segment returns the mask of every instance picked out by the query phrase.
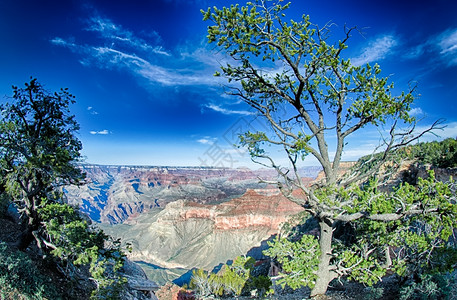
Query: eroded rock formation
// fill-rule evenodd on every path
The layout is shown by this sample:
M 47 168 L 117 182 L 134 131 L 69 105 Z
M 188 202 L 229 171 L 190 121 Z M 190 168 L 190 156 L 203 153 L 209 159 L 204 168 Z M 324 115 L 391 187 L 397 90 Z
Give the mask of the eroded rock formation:
M 108 229 L 110 233 L 132 244 L 133 250 L 130 259 L 144 261 L 150 261 L 162 267 L 171 268 L 191 268 L 195 267 L 211 269 L 215 266 L 239 255 L 245 254 L 252 248 L 260 246 L 261 242 L 267 239 L 278 232 L 280 225 L 290 216 L 303 210 L 300 206 L 288 200 L 278 193 L 274 195 L 264 196 L 253 190 L 248 190 L 243 196 L 217 205 L 207 205 L 183 200 L 179 200 L 169 204 L 161 212 L 145 214 L 137 218 L 133 218 L 121 225 L 112 226 Z

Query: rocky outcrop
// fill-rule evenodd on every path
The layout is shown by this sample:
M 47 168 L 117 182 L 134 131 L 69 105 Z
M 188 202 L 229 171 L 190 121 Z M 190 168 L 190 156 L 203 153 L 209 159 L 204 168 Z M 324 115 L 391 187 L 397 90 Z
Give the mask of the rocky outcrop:
M 340 162 L 340 167 L 338 171 L 338 176 L 342 176 L 343 175 L 347 172 L 354 166 L 355 166 L 357 162 L 355 161 L 347 161 L 343 162 Z M 325 179 L 325 174 L 323 170 L 321 170 L 316 177 L 312 182 L 314 183 L 323 182 Z
M 215 217 L 215 229 L 220 230 L 240 229 L 258 226 L 270 229 L 270 233 L 274 234 L 278 232 L 280 224 L 286 221 L 288 217 L 303 210 L 302 207 L 288 200 L 277 191 L 272 195 L 262 195 L 253 190 L 249 190 L 241 197 L 220 205 L 225 211 Z
M 123 293 L 121 293 L 121 299 L 126 300 L 143 300 L 149 299 L 156 300 L 157 298 L 154 293 L 156 291 L 161 287 L 156 283 L 148 279 L 144 271 L 136 264 L 126 259 L 124 263 L 122 276 L 127 279 L 127 285 Z
M 132 243 L 133 250 L 130 258 L 134 260 L 151 262 L 165 268 L 191 268 L 196 267 L 210 269 L 219 264 L 246 253 L 252 248 L 260 246 L 262 241 L 268 239 L 279 231 L 280 224 L 288 219 L 288 217 L 303 210 L 300 206 L 288 200 L 278 193 L 268 196 L 261 195 L 253 190 L 248 190 L 243 196 L 218 205 L 207 205 L 181 200 L 168 204 L 165 209 L 153 215 L 144 214 L 137 218 L 129 220 L 122 225 L 109 226 L 109 233 L 126 241 Z
M 214 230 L 221 230 L 244 229 L 254 227 L 264 227 L 269 229 L 272 233 L 276 233 L 280 224 L 284 222 L 289 216 L 297 213 L 303 210 L 300 206 L 288 200 L 276 190 L 276 194 L 265 196 L 253 190 L 248 190 L 242 197 L 217 205 L 205 205 L 181 200 L 170 203 L 164 211 L 160 215 L 157 221 L 159 223 L 175 222 L 178 221 L 184 222 L 193 219 L 207 219 L 214 223 Z M 132 224 L 136 220 L 133 220 L 127 223 Z

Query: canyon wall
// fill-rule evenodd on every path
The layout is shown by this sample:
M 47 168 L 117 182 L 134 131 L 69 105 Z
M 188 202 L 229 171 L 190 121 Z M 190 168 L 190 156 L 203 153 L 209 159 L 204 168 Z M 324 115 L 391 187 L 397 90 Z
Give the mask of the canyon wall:
M 190 168 L 155 167 L 134 167 L 85 165 L 81 167 L 87 175 L 87 184 L 79 187 L 66 187 L 66 194 L 69 202 L 75 204 L 106 232 L 115 238 L 121 238 L 123 242 L 131 244 L 132 250 L 128 257 L 149 268 L 148 276 L 159 283 L 170 280 L 183 273 L 182 269 L 203 268 L 210 270 L 219 264 L 251 251 L 251 255 L 260 256 L 264 242 L 278 232 L 282 223 L 286 221 L 290 216 L 301 212 L 302 208 L 281 195 L 276 187 L 259 183 L 259 178 L 269 180 L 276 179 L 276 173 L 271 170 L 253 171 L 246 169 Z M 311 182 L 321 169 L 314 167 L 301 170 L 304 182 Z M 157 279 L 158 273 L 163 280 Z M 171 271 L 178 268 L 178 272 Z

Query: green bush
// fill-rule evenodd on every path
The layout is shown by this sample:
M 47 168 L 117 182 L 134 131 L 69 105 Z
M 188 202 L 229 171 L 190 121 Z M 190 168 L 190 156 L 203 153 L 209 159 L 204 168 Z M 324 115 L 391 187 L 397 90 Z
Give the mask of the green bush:
M 432 275 L 428 274 L 422 274 L 419 278 L 415 280 L 411 280 L 401 287 L 400 292 L 400 300 L 415 299 L 450 299 L 454 291 L 452 291 L 451 287 L 456 285 L 456 279 L 448 274 L 436 274 Z
M 125 255 L 121 249 L 120 240 L 115 240 L 103 233 L 103 231 L 90 227 L 75 208 L 67 204 L 51 203 L 38 210 L 43 221 L 44 227 L 55 248 L 51 252 L 55 257 L 59 259 L 66 269 L 72 272 L 77 271 L 79 266 L 89 266 L 89 270 L 92 281 L 96 284 L 96 288 L 92 293 L 92 299 L 119 299 L 127 281 L 119 272 L 123 266 Z
M 430 164 L 437 167 L 444 168 L 450 168 L 457 167 L 457 140 L 449 138 L 438 143 L 437 141 L 425 143 L 421 143 L 411 146 L 404 148 L 407 157 L 413 159 L 418 159 L 422 163 L 426 164 Z
M 4 242 L 0 242 L 0 299 L 60 299 L 56 290 L 56 289 L 40 272 L 28 256 L 24 252 L 10 250 Z
M 303 235 L 300 241 L 293 242 L 288 239 L 284 238 L 283 239 L 277 238 L 272 242 L 268 242 L 269 248 L 263 252 L 267 256 L 274 258 L 281 264 L 284 273 L 280 273 L 282 277 L 277 282 L 283 286 L 287 285 L 293 289 L 296 289 L 302 286 L 314 287 L 319 260 L 320 250 L 318 241 L 313 235 Z
M 0 193 L 0 217 L 2 217 L 6 216 L 9 204 L 10 204 L 10 200 L 9 199 L 5 193 Z
M 194 290 L 200 297 L 206 297 L 211 295 L 218 296 L 238 296 L 243 294 L 247 294 L 253 291 L 261 296 L 270 292 L 271 281 L 267 276 L 251 277 L 251 272 L 254 266 L 255 260 L 251 257 L 246 257 L 238 256 L 231 265 L 226 264 L 216 273 L 210 273 L 200 269 L 194 270 L 190 284 L 190 288 Z
M 455 139 L 449 138 L 439 142 L 437 141 L 419 143 L 414 145 L 410 145 L 399 149 L 390 154 L 388 161 L 398 162 L 404 159 L 408 159 L 416 161 L 422 164 L 429 164 L 435 167 L 442 168 L 453 168 L 457 167 L 457 140 Z M 378 153 L 373 156 L 371 155 L 365 156 L 359 159 L 355 167 L 357 168 L 361 168 L 362 172 L 366 172 L 376 165 L 378 161 L 382 159 L 383 153 Z

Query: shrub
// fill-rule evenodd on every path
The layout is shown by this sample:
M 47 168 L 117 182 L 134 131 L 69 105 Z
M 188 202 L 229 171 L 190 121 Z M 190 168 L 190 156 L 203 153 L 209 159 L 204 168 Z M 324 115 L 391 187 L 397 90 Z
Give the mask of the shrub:
M 238 296 L 242 294 L 247 294 L 252 291 L 255 291 L 259 296 L 269 292 L 270 292 L 271 281 L 267 276 L 251 277 L 251 272 L 254 266 L 254 259 L 251 257 L 246 257 L 238 256 L 231 265 L 226 264 L 216 273 L 210 273 L 200 269 L 194 270 L 190 284 L 190 288 L 196 291 L 197 294 L 202 297 L 206 297 L 210 295 L 221 296 Z
M 415 299 L 450 299 L 452 295 L 452 291 L 451 287 L 456 285 L 456 278 L 454 278 L 448 274 L 436 274 L 432 275 L 428 274 L 423 274 L 417 279 L 408 281 L 400 290 L 400 300 Z
M 60 298 L 55 288 L 46 278 L 43 274 L 41 274 L 37 267 L 25 253 L 11 250 L 4 242 L 0 242 L 0 299 L 58 299 Z
M 44 226 L 54 249 L 50 252 L 60 260 L 63 265 L 67 275 L 79 272 L 78 266 L 88 265 L 91 279 L 96 284 L 96 288 L 92 294 L 92 298 L 97 299 L 118 299 L 127 281 L 119 272 L 123 266 L 125 254 L 121 251 L 120 240 L 114 240 L 110 237 L 104 234 L 103 231 L 90 227 L 75 208 L 67 204 L 51 203 L 38 210 L 43 221 Z

